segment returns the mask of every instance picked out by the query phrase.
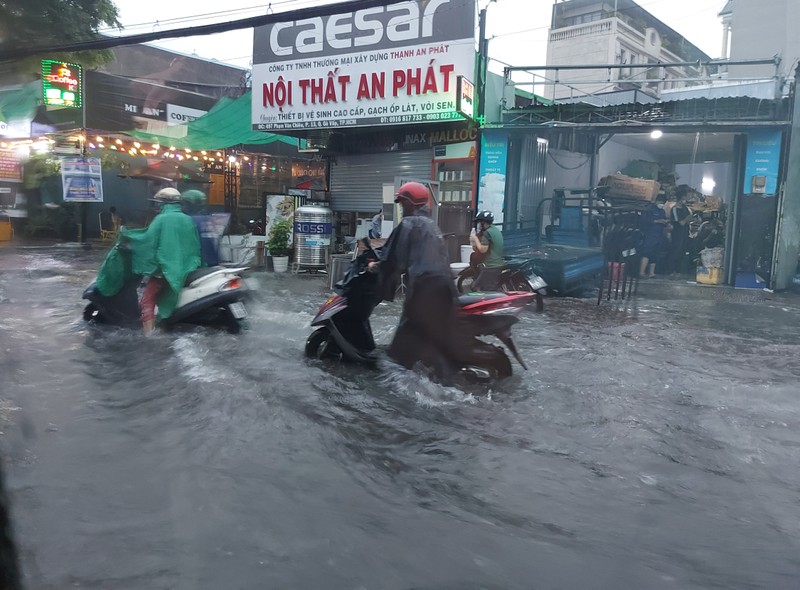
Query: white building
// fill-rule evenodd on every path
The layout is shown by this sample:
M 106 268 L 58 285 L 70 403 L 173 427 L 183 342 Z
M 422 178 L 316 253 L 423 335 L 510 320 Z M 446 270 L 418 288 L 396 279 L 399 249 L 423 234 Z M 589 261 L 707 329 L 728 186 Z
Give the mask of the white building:
M 797 27 L 800 22 L 800 3 L 796 0 L 730 0 L 720 14 L 723 24 L 730 33 L 730 57 L 732 61 L 772 57 L 776 55 L 781 58 L 780 74 L 787 78 L 792 76 L 800 58 L 800 36 L 797 32 Z M 769 66 L 757 66 L 749 65 L 741 66 L 731 65 L 729 77 L 770 77 L 775 70 Z
M 707 61 L 711 58 L 672 29 L 631 0 L 565 0 L 554 3 L 547 52 L 547 65 L 571 66 L 612 64 L 621 66 L 632 65 L 663 64 L 649 68 L 561 69 L 548 70 L 545 96 L 556 99 L 577 98 L 587 95 L 630 89 L 639 89 L 658 97 L 662 90 L 682 87 L 693 84 L 691 80 L 705 74 L 696 66 L 663 66 L 672 63 Z

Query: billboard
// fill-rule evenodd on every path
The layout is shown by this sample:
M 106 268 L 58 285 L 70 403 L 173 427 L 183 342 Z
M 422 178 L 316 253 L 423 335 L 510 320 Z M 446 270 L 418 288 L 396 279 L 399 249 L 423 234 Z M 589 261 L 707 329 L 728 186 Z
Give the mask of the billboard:
M 407 0 L 401 2 L 331 15 L 276 23 L 256 28 L 254 34 L 252 125 L 255 130 L 273 131 L 424 123 L 463 119 L 456 110 L 457 77 L 473 77 L 475 57 L 475 0 Z
M 100 158 L 79 158 L 61 158 L 63 193 L 63 200 L 69 202 L 92 202 L 99 203 L 103 202 L 103 186 L 101 164 Z
M 45 105 L 54 106 L 78 108 L 82 107 L 82 69 L 80 65 L 54 60 L 42 60 L 41 64 L 42 72 L 42 79 L 43 101 Z

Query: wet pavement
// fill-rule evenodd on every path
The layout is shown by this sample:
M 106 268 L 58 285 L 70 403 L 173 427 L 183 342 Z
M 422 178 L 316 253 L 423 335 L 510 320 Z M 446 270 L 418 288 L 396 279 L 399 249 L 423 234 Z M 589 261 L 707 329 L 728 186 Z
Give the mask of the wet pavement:
M 548 300 L 544 314 L 525 314 L 513 331 L 529 369 L 490 387 L 443 387 L 383 361 L 378 372 L 303 359 L 309 321 L 328 293 L 324 278 L 256 273 L 250 279 L 258 288 L 250 307 L 250 330 L 239 337 L 200 328 L 147 338 L 129 331 L 88 327 L 81 319 L 81 292 L 93 276 L 103 252 L 62 249 L 0 251 L 0 446 L 6 461 L 23 567 L 29 588 L 178 589 L 324 588 L 341 589 L 797 588 L 800 571 L 800 402 L 798 398 L 800 306 L 797 298 L 652 281 L 631 302 L 595 304 L 593 298 Z M 378 307 L 373 323 L 379 343 L 389 343 L 400 305 Z

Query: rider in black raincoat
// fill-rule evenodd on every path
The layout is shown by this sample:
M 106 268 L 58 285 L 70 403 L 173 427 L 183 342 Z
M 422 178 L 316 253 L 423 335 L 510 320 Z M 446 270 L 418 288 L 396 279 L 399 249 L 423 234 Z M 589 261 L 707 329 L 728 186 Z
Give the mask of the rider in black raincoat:
M 431 217 L 431 192 L 425 184 L 410 182 L 402 185 L 398 190 L 395 201 L 403 206 L 403 219 L 391 234 L 382 249 L 380 266 L 382 299 L 392 301 L 401 275 L 405 274 L 406 296 L 400 321 L 389 351 L 389 356 L 409 369 L 419 360 L 429 361 L 443 354 L 452 358 L 455 304 L 457 293 L 451 274 L 446 248 L 441 232 Z

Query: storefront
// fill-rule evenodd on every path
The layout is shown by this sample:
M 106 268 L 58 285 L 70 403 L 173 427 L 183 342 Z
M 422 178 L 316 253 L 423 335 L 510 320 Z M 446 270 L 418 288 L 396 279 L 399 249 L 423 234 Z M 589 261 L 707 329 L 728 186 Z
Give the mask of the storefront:
M 790 115 L 788 99 L 754 100 L 739 98 L 685 100 L 655 105 L 620 105 L 604 109 L 583 105 L 555 105 L 531 109 L 526 114 L 540 119 L 551 118 L 547 125 L 506 125 L 495 132 L 505 138 L 508 151 L 507 176 L 513 178 L 526 177 L 523 159 L 515 162 L 513 144 L 525 140 L 545 142 L 547 155 L 543 175 L 535 174 L 529 180 L 539 184 L 533 202 L 537 211 L 533 230 L 535 238 L 589 247 L 600 247 L 604 220 L 609 211 L 627 209 L 642 212 L 661 194 L 668 198 L 665 209 L 668 215 L 677 193 L 685 193 L 692 218 L 686 256 L 665 253 L 657 273 L 686 273 L 705 261 L 713 266 L 696 275 L 698 282 L 730 285 L 742 288 L 773 288 L 775 284 L 775 242 L 781 187 L 785 179 Z M 525 193 L 508 182 L 504 194 L 506 211 L 515 209 L 510 204 Z M 573 211 L 563 210 L 563 204 L 574 205 Z

